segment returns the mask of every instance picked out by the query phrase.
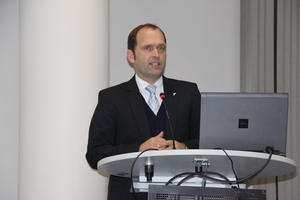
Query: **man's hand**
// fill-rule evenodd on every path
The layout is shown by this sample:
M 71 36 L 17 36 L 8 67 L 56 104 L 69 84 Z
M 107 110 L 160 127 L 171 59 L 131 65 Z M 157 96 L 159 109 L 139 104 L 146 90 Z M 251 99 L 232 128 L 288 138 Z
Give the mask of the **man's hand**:
M 139 152 L 140 150 L 140 152 L 145 150 L 148 149 L 152 148 L 156 149 L 161 150 L 167 147 L 162 143 L 166 141 L 163 137 L 164 136 L 164 132 L 160 132 L 158 135 L 147 140 L 147 141 L 140 145 Z
M 144 151 L 144 150 L 152 148 L 160 150 L 169 150 L 173 149 L 173 141 L 171 140 L 166 140 L 163 138 L 164 134 L 164 132 L 160 132 L 158 135 L 147 140 L 147 141 L 140 145 L 139 152 Z M 183 143 L 182 143 L 175 141 L 175 148 L 178 149 L 187 149 L 186 145 Z
M 167 140 L 163 142 L 160 144 L 164 146 L 167 147 L 162 150 L 170 150 L 174 149 L 173 146 L 173 140 Z M 175 142 L 175 149 L 188 149 L 187 146 L 183 143 L 176 141 Z

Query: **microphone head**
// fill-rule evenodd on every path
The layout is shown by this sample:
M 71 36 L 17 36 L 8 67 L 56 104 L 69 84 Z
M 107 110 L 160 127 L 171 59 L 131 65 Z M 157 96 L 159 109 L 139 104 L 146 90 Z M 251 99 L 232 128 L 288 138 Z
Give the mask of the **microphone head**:
M 160 97 L 162 100 L 166 98 L 165 94 L 164 93 L 160 93 Z

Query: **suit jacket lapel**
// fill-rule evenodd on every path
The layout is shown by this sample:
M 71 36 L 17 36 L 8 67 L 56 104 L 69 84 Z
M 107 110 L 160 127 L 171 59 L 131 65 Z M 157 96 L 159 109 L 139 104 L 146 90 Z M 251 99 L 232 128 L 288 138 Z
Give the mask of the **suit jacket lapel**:
M 175 137 L 176 137 L 176 128 L 177 110 L 177 104 L 178 99 L 176 93 L 177 95 L 177 91 L 176 88 L 171 81 L 167 78 L 163 77 L 164 92 L 166 96 L 165 103 L 168 110 L 171 123 L 172 127 Z M 170 130 L 169 125 L 167 125 L 169 136 L 168 140 L 169 139 L 171 139 L 171 134 Z
M 134 76 L 132 79 L 128 81 L 127 88 L 128 93 L 129 91 L 128 98 L 129 102 L 136 121 L 142 138 L 145 141 L 151 137 L 151 134 L 149 128 L 148 122 L 143 103 L 143 100 L 136 83 L 135 78 Z

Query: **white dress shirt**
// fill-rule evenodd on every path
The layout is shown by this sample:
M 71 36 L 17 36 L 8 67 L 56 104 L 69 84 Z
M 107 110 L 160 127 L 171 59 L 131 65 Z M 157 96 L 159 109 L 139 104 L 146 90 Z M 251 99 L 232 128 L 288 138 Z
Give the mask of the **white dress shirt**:
M 150 96 L 150 94 L 145 88 L 150 84 L 140 78 L 136 75 L 135 74 L 135 78 L 140 92 L 144 98 L 146 102 L 147 102 Z M 163 93 L 164 93 L 163 84 L 163 80 L 162 76 L 153 84 L 157 87 L 156 90 L 156 94 L 155 94 L 158 100 L 159 104 L 160 106 L 162 102 L 162 100 L 160 97 L 160 94 Z

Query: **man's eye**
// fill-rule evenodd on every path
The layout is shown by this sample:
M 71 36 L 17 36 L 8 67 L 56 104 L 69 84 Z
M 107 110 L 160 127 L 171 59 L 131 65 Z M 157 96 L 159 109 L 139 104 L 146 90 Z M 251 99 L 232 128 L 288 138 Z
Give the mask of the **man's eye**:
M 151 50 L 152 49 L 151 46 L 145 46 L 144 49 L 147 50 Z
M 160 50 L 165 50 L 165 46 L 161 46 L 157 48 Z

